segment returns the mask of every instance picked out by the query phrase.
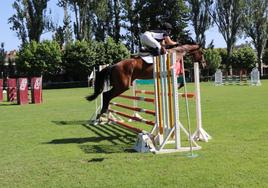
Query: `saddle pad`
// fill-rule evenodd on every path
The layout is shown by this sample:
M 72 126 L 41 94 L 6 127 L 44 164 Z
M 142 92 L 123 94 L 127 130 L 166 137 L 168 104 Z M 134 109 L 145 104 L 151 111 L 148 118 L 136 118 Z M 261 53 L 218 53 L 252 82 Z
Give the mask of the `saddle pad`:
M 141 57 L 146 63 L 151 64 L 153 63 L 153 58 L 154 60 L 153 56 L 149 55 L 150 56 L 141 56 Z

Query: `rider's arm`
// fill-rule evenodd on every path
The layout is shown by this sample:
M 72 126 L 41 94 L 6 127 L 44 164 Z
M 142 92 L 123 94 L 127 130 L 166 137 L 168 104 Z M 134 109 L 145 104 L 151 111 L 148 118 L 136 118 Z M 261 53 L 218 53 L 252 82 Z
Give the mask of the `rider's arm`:
M 172 40 L 169 36 L 166 36 L 164 37 L 165 45 L 173 46 L 178 44 Z

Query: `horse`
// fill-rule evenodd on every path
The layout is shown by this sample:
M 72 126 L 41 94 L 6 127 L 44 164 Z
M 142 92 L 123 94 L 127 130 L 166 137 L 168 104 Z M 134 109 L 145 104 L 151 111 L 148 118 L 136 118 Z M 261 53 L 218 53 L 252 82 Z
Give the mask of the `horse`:
M 139 79 L 153 79 L 153 64 L 149 64 L 144 61 L 141 57 L 133 57 L 135 58 L 126 59 L 119 62 L 113 65 L 111 65 L 103 69 L 99 72 L 97 72 L 94 84 L 94 93 L 85 98 L 89 101 L 96 99 L 103 91 L 103 95 L 102 108 L 96 119 L 100 118 L 102 114 L 107 113 L 109 104 L 112 99 L 118 96 L 124 92 L 128 90 L 134 80 Z M 168 50 L 168 53 L 176 52 L 176 62 L 181 60 L 181 57 L 187 54 L 191 56 L 193 61 L 196 62 L 202 63 L 203 67 L 205 64 L 202 48 L 197 44 L 186 44 Z M 104 92 L 104 86 L 107 80 L 111 88 L 110 90 Z

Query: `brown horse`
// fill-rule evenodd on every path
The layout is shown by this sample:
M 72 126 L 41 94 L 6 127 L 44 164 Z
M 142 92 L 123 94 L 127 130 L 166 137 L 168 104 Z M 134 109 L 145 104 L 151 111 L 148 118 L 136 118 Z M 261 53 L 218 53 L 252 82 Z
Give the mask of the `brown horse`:
M 121 61 L 116 64 L 109 66 L 100 71 L 96 75 L 94 86 L 94 93 L 91 95 L 86 97 L 87 100 L 91 101 L 97 98 L 97 96 L 103 92 L 103 96 L 102 108 L 97 118 L 98 119 L 102 114 L 107 112 L 110 101 L 124 92 L 129 89 L 135 79 L 153 79 L 153 64 L 149 64 L 145 62 L 139 57 L 135 58 L 128 59 Z M 205 63 L 202 50 L 198 44 L 190 45 L 186 44 L 169 50 L 169 52 L 176 52 L 176 61 L 180 61 L 181 57 L 187 54 L 191 56 L 194 62 L 198 62 L 204 65 Z M 112 88 L 104 93 L 103 91 L 104 85 L 107 80 Z

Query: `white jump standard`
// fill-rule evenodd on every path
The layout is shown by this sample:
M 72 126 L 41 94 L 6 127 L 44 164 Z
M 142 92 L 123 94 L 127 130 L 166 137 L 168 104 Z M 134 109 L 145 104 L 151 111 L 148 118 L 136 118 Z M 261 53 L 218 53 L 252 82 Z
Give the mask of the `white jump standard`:
M 175 63 L 175 54 L 170 55 L 157 57 L 155 58 L 154 67 L 155 91 L 155 104 L 156 122 L 154 128 L 151 133 L 154 137 L 153 143 L 155 143 L 153 148 L 151 148 L 151 151 L 157 153 L 165 153 L 187 151 L 202 149 L 194 140 L 191 140 L 193 147 L 183 147 L 181 143 L 181 129 L 188 137 L 190 132 L 187 132 L 180 121 L 179 112 L 178 90 L 177 77 L 175 73 L 175 70 L 171 68 Z M 165 146 L 170 143 L 175 143 L 175 147 L 171 149 L 166 149 Z
M 197 128 L 193 135 L 192 136 L 194 140 L 199 140 L 203 141 L 208 142 L 209 139 L 211 139 L 211 137 L 202 127 L 202 121 L 201 108 L 201 104 L 200 87 L 199 70 L 199 65 L 198 63 L 194 63 L 194 68 L 195 82 L 196 106 L 196 112 Z

